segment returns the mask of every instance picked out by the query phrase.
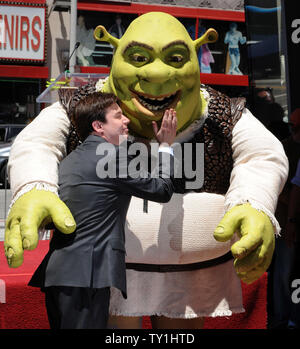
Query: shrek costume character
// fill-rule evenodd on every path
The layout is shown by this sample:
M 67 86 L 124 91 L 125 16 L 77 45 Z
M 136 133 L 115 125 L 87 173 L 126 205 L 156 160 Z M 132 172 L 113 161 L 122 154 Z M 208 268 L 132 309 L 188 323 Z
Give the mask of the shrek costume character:
M 124 301 L 118 292 L 112 293 L 110 312 L 114 315 L 121 315 L 118 320 L 125 318 L 124 327 L 138 327 L 141 315 L 153 315 L 153 328 L 200 328 L 204 316 L 227 316 L 243 310 L 240 280 L 250 283 L 259 278 L 267 269 L 272 258 L 275 240 L 274 235 L 279 233 L 280 228 L 274 216 L 278 196 L 286 180 L 288 169 L 288 163 L 281 144 L 245 107 L 243 99 L 232 99 L 208 87 L 201 85 L 197 51 L 200 45 L 216 39 L 215 31 L 211 30 L 193 42 L 184 26 L 175 18 L 165 13 L 154 12 L 141 15 L 131 23 L 121 39 L 113 38 L 101 25 L 95 29 L 95 38 L 107 41 L 116 47 L 109 78 L 103 84 L 99 82 L 98 88 L 105 92 L 112 92 L 120 98 L 123 111 L 130 119 L 131 134 L 152 143 L 152 121 L 160 122 L 166 108 L 176 108 L 178 122 L 176 142 L 184 146 L 188 144 L 204 143 L 204 180 L 202 188 L 188 189 L 183 185 L 167 204 L 148 204 L 147 212 L 143 211 L 144 203 L 139 199 L 133 199 L 128 210 L 126 232 L 128 299 Z M 38 117 L 19 134 L 12 148 L 8 166 L 13 198 L 6 224 L 5 249 L 9 265 L 17 268 L 23 261 L 23 248 L 34 249 L 38 242 L 38 229 L 43 222 L 53 221 L 61 232 L 70 233 L 76 228 L 73 218 L 57 196 L 57 164 L 72 148 L 74 140 L 69 119 L 62 104 L 58 102 L 41 111 Z M 122 320 L 114 325 L 122 327 Z M 190 156 L 183 161 L 191 161 Z

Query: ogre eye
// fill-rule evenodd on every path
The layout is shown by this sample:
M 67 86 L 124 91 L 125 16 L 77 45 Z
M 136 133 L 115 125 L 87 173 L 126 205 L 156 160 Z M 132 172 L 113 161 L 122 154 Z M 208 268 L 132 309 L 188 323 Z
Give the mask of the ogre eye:
M 149 58 L 143 55 L 138 53 L 133 53 L 135 54 L 131 54 L 129 57 L 132 62 L 136 64 L 141 65 L 147 62 L 148 62 Z
M 183 57 L 180 55 L 171 55 L 173 56 L 169 57 L 169 62 L 178 63 L 182 62 L 183 61 Z
M 167 64 L 168 64 L 174 67 L 175 68 L 179 68 L 183 66 L 188 60 L 188 54 L 175 52 L 174 53 L 168 54 L 165 59 Z

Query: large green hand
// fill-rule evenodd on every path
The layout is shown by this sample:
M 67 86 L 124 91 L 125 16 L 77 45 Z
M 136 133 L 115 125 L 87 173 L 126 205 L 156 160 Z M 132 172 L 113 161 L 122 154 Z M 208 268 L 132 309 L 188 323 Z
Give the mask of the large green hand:
M 5 253 L 9 266 L 15 268 L 20 266 L 23 262 L 23 249 L 31 250 L 35 249 L 38 243 L 38 230 L 42 223 L 44 224 L 53 222 L 60 231 L 66 234 L 72 233 L 76 228 L 76 223 L 71 213 L 65 204 L 53 193 L 49 191 L 33 189 L 22 196 L 14 203 L 6 220 L 4 248 L 5 246 Z
M 259 278 L 267 269 L 271 262 L 275 245 L 274 230 L 271 222 L 269 218 L 266 214 L 255 209 L 249 203 L 241 205 L 237 205 L 228 211 L 218 225 L 214 233 L 214 237 L 217 241 L 224 242 L 232 238 L 236 231 L 241 239 L 232 245 L 231 251 L 235 259 L 234 264 L 237 274 L 243 282 L 250 284 Z

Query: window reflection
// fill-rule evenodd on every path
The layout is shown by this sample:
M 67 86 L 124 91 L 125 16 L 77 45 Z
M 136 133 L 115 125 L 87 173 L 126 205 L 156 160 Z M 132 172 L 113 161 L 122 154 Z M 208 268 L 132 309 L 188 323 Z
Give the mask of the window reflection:
M 101 24 L 107 29 L 109 33 L 115 37 L 119 38 L 122 36 L 129 25 L 138 15 L 136 14 L 119 14 L 106 12 L 78 11 L 77 24 L 77 39 L 81 44 L 77 50 L 77 64 L 81 66 L 110 67 L 114 50 L 113 46 L 108 43 L 95 40 L 93 34 L 95 28 Z
M 245 0 L 245 9 L 248 35 L 249 39 L 248 44 L 248 54 L 251 73 L 250 80 L 253 88 L 251 97 L 253 101 L 256 100 L 257 91 L 271 89 L 274 97 L 274 102 L 279 104 L 283 110 L 283 118 L 286 122 L 288 118 L 287 115 L 288 113 L 285 74 L 284 53 L 284 38 L 282 34 L 282 23 L 281 0 L 267 0 L 263 2 L 256 0 Z

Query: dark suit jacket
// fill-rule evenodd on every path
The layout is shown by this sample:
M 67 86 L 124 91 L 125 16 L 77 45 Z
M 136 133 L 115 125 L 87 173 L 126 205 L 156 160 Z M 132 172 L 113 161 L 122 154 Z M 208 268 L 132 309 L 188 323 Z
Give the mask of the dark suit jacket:
M 110 145 L 102 137 L 91 135 L 62 161 L 59 168 L 59 195 L 69 208 L 75 219 L 77 226 L 75 233 L 65 235 L 55 229 L 49 251 L 31 279 L 29 285 L 43 288 L 51 286 L 66 286 L 100 288 L 113 286 L 121 290 L 126 298 L 125 234 L 124 229 L 127 212 L 132 195 L 157 202 L 168 202 L 173 194 L 174 187 L 171 178 L 161 178 L 168 175 L 161 153 L 159 157 L 159 177 L 151 178 L 149 173 L 146 173 L 146 178 L 142 178 L 141 171 L 136 179 L 128 176 L 121 178 L 120 169 L 126 167 L 132 158 L 128 156 L 124 162 L 125 157 L 120 153 L 119 148 L 114 146 L 117 156 L 117 178 L 99 178 L 96 171 L 97 165 L 102 165 L 109 160 L 114 164 L 114 157 L 110 155 L 96 155 L 97 147 L 101 145 Z M 164 152 L 164 159 L 170 160 L 172 176 L 174 169 L 173 157 Z

